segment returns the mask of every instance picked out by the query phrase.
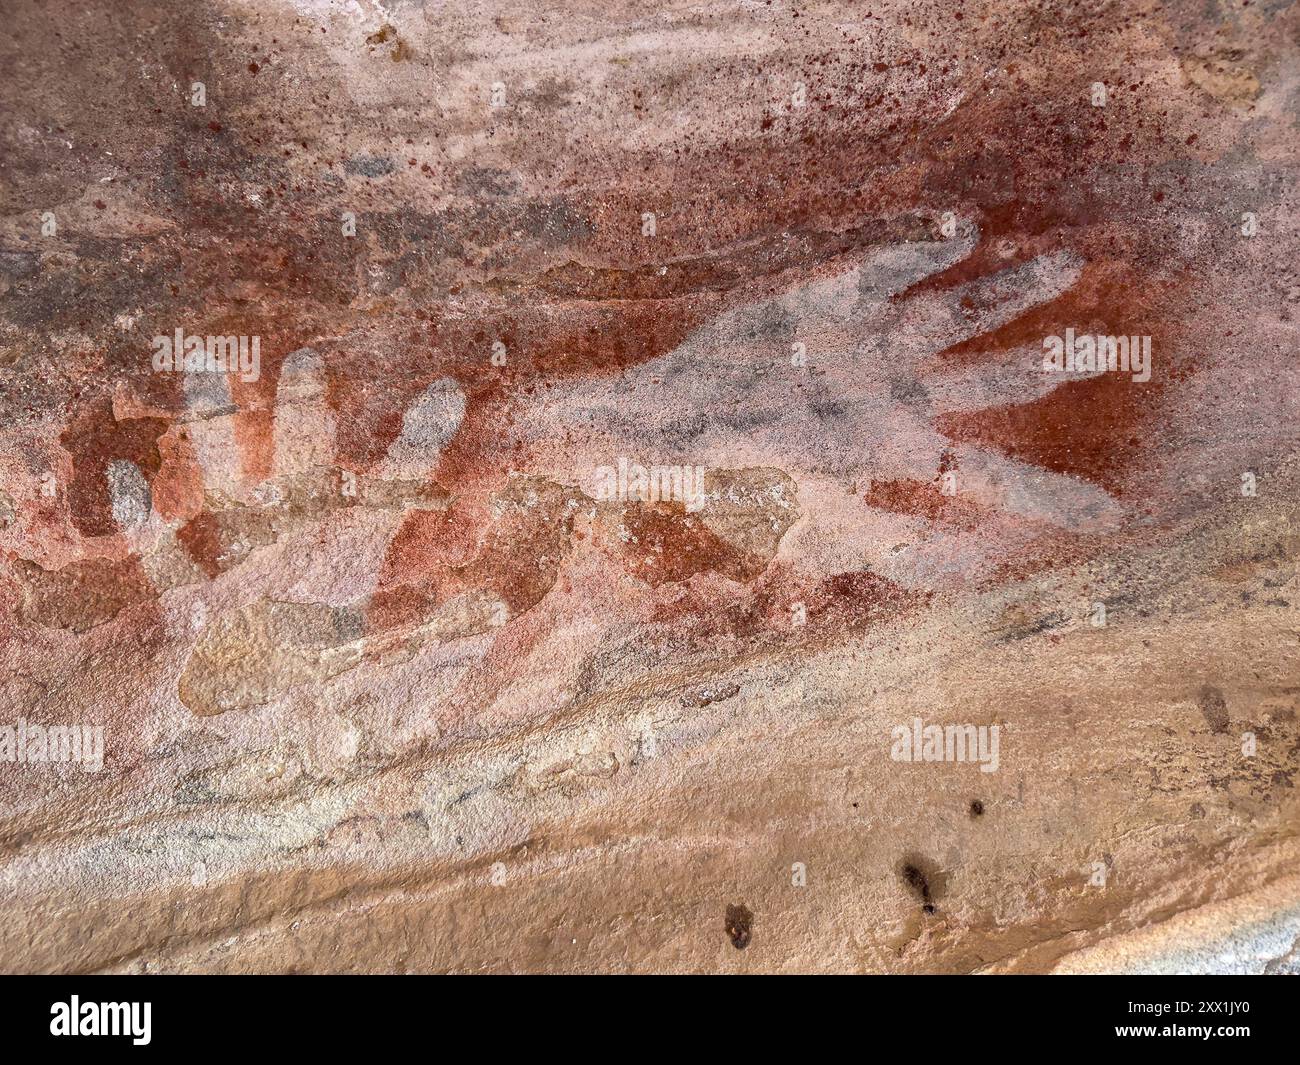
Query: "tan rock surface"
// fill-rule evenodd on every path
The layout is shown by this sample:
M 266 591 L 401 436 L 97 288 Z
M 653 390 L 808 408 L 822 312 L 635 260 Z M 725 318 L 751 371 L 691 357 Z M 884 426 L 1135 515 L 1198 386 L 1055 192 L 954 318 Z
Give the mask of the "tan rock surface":
M 123 5 L 17 0 L 0 53 L 0 648 L 0 742 L 0 970 L 52 972 L 1296 972 L 1300 918 L 1300 610 L 1296 224 L 1300 14 L 1292 3 L 889 3 L 565 4 L 209 0 Z M 1066 333 L 1150 337 L 1152 376 L 1044 371 L 1044 339 Z M 158 369 L 153 342 L 181 335 L 258 338 L 259 363 L 222 372 Z M 967 760 L 900 760 L 898 743 L 932 725 L 975 744 Z M 103 766 L 49 757 L 47 727 L 103 728 Z

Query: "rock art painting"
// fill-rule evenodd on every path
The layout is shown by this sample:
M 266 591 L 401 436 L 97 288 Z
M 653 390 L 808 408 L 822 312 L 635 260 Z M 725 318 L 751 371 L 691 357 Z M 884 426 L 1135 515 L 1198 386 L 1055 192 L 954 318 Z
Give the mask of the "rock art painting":
M 60 974 L 435 973 L 1300 973 L 1300 7 L 1287 0 L 734 0 L 727 2 L 424 0 L 6 0 L 0 50 L 0 970 Z

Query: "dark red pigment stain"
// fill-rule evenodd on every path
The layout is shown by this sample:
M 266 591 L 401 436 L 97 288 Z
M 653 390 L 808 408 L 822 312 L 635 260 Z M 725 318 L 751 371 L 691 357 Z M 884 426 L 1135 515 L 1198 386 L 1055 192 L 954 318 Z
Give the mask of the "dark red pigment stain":
M 1117 460 L 1126 449 L 1135 447 L 1154 417 L 1161 412 L 1166 388 L 1178 377 L 1170 337 L 1159 302 L 1166 297 L 1166 286 L 1143 277 L 1121 263 L 1088 263 L 1077 283 L 1059 297 L 1012 320 L 1001 327 L 949 348 L 943 356 L 959 362 L 971 362 L 1026 345 L 1041 353 L 1043 338 L 1074 328 L 1078 334 L 1152 336 L 1152 379 L 1140 384 L 1121 371 L 1073 381 L 1064 375 L 1054 390 L 1030 402 L 980 410 L 940 414 L 935 426 L 952 440 L 994 447 L 1017 459 L 1060 473 L 1087 478 L 1115 495 L 1125 494 L 1143 474 L 1142 465 Z
M 809 594 L 808 615 L 814 623 L 854 629 L 883 622 L 911 609 L 924 605 L 930 599 L 930 593 L 911 591 L 880 575 L 867 571 L 840 573 L 824 580 Z
M 157 442 L 170 423 L 158 418 L 115 419 L 110 400 L 103 398 L 89 404 L 60 435 L 60 442 L 73 458 L 73 473 L 67 488 L 69 515 L 75 527 L 83 535 L 93 537 L 116 534 L 119 530 L 113 518 L 107 471 L 112 462 L 122 460 L 132 462 L 139 468 L 146 481 L 151 483 L 161 464 Z
M 698 573 L 713 572 L 740 582 L 751 580 L 766 567 L 766 560 L 753 558 L 739 551 L 712 531 L 699 516 L 687 513 L 680 504 L 633 504 L 623 511 L 621 524 L 628 537 L 618 537 L 619 549 L 626 571 L 655 587 L 667 581 L 683 581 Z
M 1058 473 L 1085 477 L 1118 497 L 1134 490 L 1133 479 L 1141 475 L 1143 463 L 1123 462 L 1124 454 L 1140 455 L 1144 446 L 1144 422 L 1154 411 L 1154 404 L 1161 387 L 1154 379 L 1145 385 L 1134 384 L 1126 374 L 1108 373 L 1083 380 L 1066 381 L 1048 394 L 1028 403 L 940 415 L 935 426 L 952 440 L 994 447 L 1010 456 Z
M 381 574 L 380 589 L 372 598 L 367 613 L 374 630 L 419 622 L 452 596 L 473 590 L 488 592 L 506 604 L 512 617 L 535 605 L 554 585 L 559 565 L 572 547 L 573 507 L 590 501 L 549 482 L 534 481 L 543 488 L 541 501 L 476 528 L 475 519 L 450 511 L 418 511 L 407 517 L 391 542 Z M 768 561 L 742 552 L 712 531 L 699 516 L 688 514 L 679 503 L 633 504 L 599 521 L 603 541 L 620 560 L 625 571 L 653 588 L 669 582 L 683 582 L 698 574 L 713 573 L 744 583 L 764 572 Z
M 1087 538 L 1080 538 L 1070 531 L 1052 529 L 1021 543 L 1015 557 L 996 562 L 985 579 L 977 585 L 982 588 L 995 588 L 1006 583 L 1025 580 L 1035 575 L 1063 566 L 1072 566 L 1083 562 L 1093 548 Z
M 978 220 L 983 239 L 972 255 L 923 286 L 948 288 L 1055 250 L 1072 250 L 1089 262 L 1081 281 L 1060 300 L 946 352 L 946 359 L 971 362 L 1070 326 L 1155 334 L 1157 374 L 1169 337 L 1149 323 L 1157 294 L 1147 274 L 1169 246 L 1158 225 L 1131 225 L 1134 177 L 1106 191 L 1091 178 L 1098 158 L 1128 159 L 1134 172 L 1170 151 L 1159 131 L 1080 106 L 1067 59 L 1061 100 L 1037 99 L 1020 79 L 971 77 L 956 113 L 938 121 L 907 113 L 881 76 L 902 69 L 949 68 L 945 59 L 907 54 L 872 72 L 873 63 L 849 64 L 845 84 L 870 82 L 869 98 L 841 108 L 819 104 L 822 124 L 782 118 L 724 144 L 687 142 L 668 159 L 654 151 L 609 187 L 573 197 L 574 213 L 593 222 L 593 236 L 568 242 L 575 260 L 531 270 L 484 266 L 469 224 L 444 211 L 432 220 L 468 246 L 457 265 L 473 293 L 532 305 L 479 307 L 456 324 L 443 324 L 439 311 L 414 311 L 403 294 L 372 299 L 356 287 L 367 244 L 340 241 L 322 189 L 300 186 L 279 160 L 285 124 L 255 93 L 256 78 L 231 79 L 228 113 L 242 115 L 238 130 L 180 110 L 177 141 L 156 184 L 179 234 L 173 257 L 186 266 L 168 277 L 174 300 L 159 312 L 172 321 L 215 321 L 210 303 L 233 308 L 229 332 L 263 334 L 263 378 L 256 385 L 236 386 L 240 451 L 250 479 L 270 473 L 277 359 L 318 338 L 373 328 L 384 343 L 327 353 L 328 400 L 338 417 L 341 464 L 362 471 L 380 459 L 400 431 L 403 411 L 429 382 L 448 374 L 464 389 L 468 410 L 436 473 L 448 490 L 467 498 L 500 487 L 502 468 L 526 469 L 531 456 L 506 441 L 513 412 L 541 400 L 549 381 L 614 374 L 672 350 L 696 327 L 756 290 L 779 291 L 839 266 L 835 258 L 901 239 L 885 220 L 903 216 L 908 227 L 948 209 Z M 1117 441 L 1130 443 L 1149 425 L 1162 382 L 1139 386 L 1107 376 L 1068 383 L 1033 404 L 941 416 L 936 425 L 954 440 L 984 444 L 1055 471 L 1085 476 L 1118 493 L 1131 475 L 1112 459 Z M 481 500 L 470 499 L 447 515 L 411 514 L 393 541 L 375 617 L 418 616 L 476 580 L 522 609 L 549 589 L 552 541 L 543 532 L 514 527 L 491 540 Z M 113 457 L 134 460 L 149 480 L 157 468 L 156 439 L 167 423 L 149 417 L 117 423 L 101 415 L 64 433 L 76 470 L 69 496 L 77 529 L 90 536 L 113 532 L 104 470 Z M 651 550 L 626 555 L 630 568 L 656 587 L 708 573 L 755 581 L 755 565 L 683 514 L 655 511 L 633 516 Z M 833 577 L 808 597 L 823 614 L 868 622 L 901 603 L 897 590 L 870 574 Z M 967 529 L 979 515 L 937 500 L 924 488 L 888 482 L 872 486 L 871 503 Z M 220 536 L 210 515 L 198 514 L 182 529 L 181 542 L 209 576 L 219 568 Z M 164 66 L 182 83 L 216 42 L 181 24 Z M 609 235 L 648 207 L 664 205 L 669 223 L 654 247 Z M 758 580 L 744 625 L 779 612 L 774 586 Z M 261 208 L 229 202 L 228 188 L 253 174 L 266 185 Z M 511 349 L 507 367 L 493 367 L 487 357 L 497 336 Z M 419 325 L 414 338 L 392 323 L 405 316 Z M 1109 263 L 1133 260 L 1127 276 Z M 136 378 L 137 392 L 162 387 Z M 384 223 L 382 199 L 370 221 Z M 693 224 L 672 226 L 673 211 Z
M 753 913 L 743 904 L 727 905 L 724 929 L 734 948 L 744 950 L 749 946 L 752 940 Z
M 937 484 L 927 484 L 911 479 L 873 480 L 864 500 L 872 507 L 894 513 L 919 516 L 935 524 L 944 525 L 963 530 L 972 530 L 985 522 L 999 517 L 997 512 L 969 498 L 945 494 Z
M 1153 348 L 1166 338 L 1153 333 L 1153 328 L 1164 326 L 1162 306 L 1170 287 L 1170 282 L 1160 282 L 1135 270 L 1127 264 L 1113 261 L 1094 261 L 1084 265 L 1080 276 L 1070 288 L 1054 299 L 1030 309 L 999 327 L 951 346 L 942 353 L 945 358 L 960 364 L 973 364 L 992 354 L 999 354 L 1028 344 L 1041 353 L 1043 337 L 1050 335 L 1061 335 L 1067 327 L 1073 327 L 1078 334 L 1118 335 L 1140 334 L 1153 336 Z
M 380 576 L 380 587 L 366 606 L 367 626 L 372 632 L 422 622 L 452 597 L 468 592 L 480 592 L 503 604 L 512 618 L 520 615 L 540 601 L 554 585 L 559 566 L 567 554 L 572 540 L 575 494 L 543 479 L 523 479 L 502 495 L 508 504 L 500 517 L 480 528 L 477 517 L 462 517 L 454 506 L 450 511 L 415 511 L 406 518 L 392 540 Z
M 191 558 L 210 579 L 219 575 L 223 569 L 221 558 L 224 548 L 220 527 L 214 515 L 208 511 L 203 511 L 182 526 L 177 532 L 177 538 Z
M 350 361 L 346 370 L 331 369 L 330 399 L 340 417 L 340 451 L 345 463 L 361 469 L 379 459 L 398 433 L 404 407 L 437 373 L 450 373 L 466 391 L 467 409 L 462 426 L 444 454 L 439 476 L 450 486 L 493 475 L 505 458 L 502 428 L 536 381 L 613 372 L 670 351 L 694 326 L 724 307 L 713 297 L 707 305 L 689 305 L 701 292 L 726 294 L 742 282 L 733 256 L 695 257 L 685 269 L 670 270 L 657 298 L 652 299 L 655 272 L 648 265 L 631 271 L 567 266 L 550 270 L 525 284 L 566 308 L 560 322 L 541 334 L 516 319 L 479 320 L 477 338 L 459 337 L 450 329 L 428 338 L 434 349 L 417 345 L 424 373 L 406 389 L 389 379 L 384 388 L 367 387 L 376 370 L 363 360 Z M 1024 258 L 1063 244 L 1062 230 L 1090 225 L 1097 205 L 1067 189 L 1068 182 L 1030 170 L 1034 153 L 982 150 L 967 164 L 966 143 L 977 143 L 1003 116 L 985 107 L 928 131 L 912 154 L 936 153 L 924 183 L 909 194 L 942 197 L 977 210 L 987 233 L 978 250 L 944 279 L 948 284 L 1009 265 L 1006 256 L 988 250 L 1015 235 L 1016 255 Z M 737 230 L 762 231 L 772 226 L 824 226 L 836 216 L 860 218 L 861 194 L 847 195 L 832 173 L 804 169 L 800 181 L 817 180 L 818 187 L 780 201 L 718 203 L 732 198 L 705 185 L 701 195 L 713 196 Z M 782 173 L 832 145 L 849 148 L 851 139 L 845 131 L 816 129 L 793 146 L 764 146 L 763 156 Z M 1032 317 L 952 350 L 957 357 L 1011 342 L 1016 330 L 1038 331 Z M 739 187 L 757 179 L 752 161 L 742 162 L 734 146 L 717 149 L 707 158 L 737 176 Z M 879 206 L 904 195 L 903 168 L 873 196 Z M 492 367 L 487 358 L 493 337 L 504 337 L 511 354 L 507 368 Z M 814 250 L 819 254 L 865 246 L 882 235 L 869 233 Z M 973 439 L 980 414 L 970 414 L 966 424 L 948 422 L 957 439 Z M 1031 460 L 1042 448 L 1033 441 L 1007 441 L 1014 454 Z M 1062 135 L 1059 155 L 1076 160 L 1080 142 Z M 809 256 L 787 256 L 779 265 L 808 269 Z M 1027 246 L 1024 239 L 1050 233 L 1056 241 Z M 619 300 L 614 306 L 580 307 L 584 301 Z M 1043 460 L 1049 469 L 1063 466 L 1059 453 Z M 677 164 L 690 170 L 706 161 L 696 158 Z M 845 159 L 845 165 L 864 151 L 859 142 Z M 1128 412 L 1109 411 L 1111 425 Z M 1065 195 L 1061 205 L 1053 206 L 1052 192 Z M 1052 136 L 1055 122 L 1042 127 Z
M 711 572 L 680 583 L 666 582 L 657 588 L 650 617 L 656 626 L 667 626 L 693 646 L 712 646 L 736 654 L 779 642 L 780 646 L 816 646 L 840 640 L 845 631 L 857 631 L 901 617 L 929 602 L 931 593 L 911 591 L 882 576 L 868 572 L 848 572 L 810 583 L 789 562 L 776 558 L 755 579 L 743 585 L 727 583 Z
M 539 304 L 533 317 L 490 311 L 468 324 L 431 314 L 413 336 L 399 341 L 378 339 L 355 342 L 379 349 L 376 356 L 361 357 L 354 349 L 327 359 L 327 400 L 337 419 L 339 460 L 351 469 L 366 470 L 382 459 L 401 430 L 404 412 L 429 384 L 445 376 L 455 381 L 465 396 L 465 411 L 457 432 L 441 454 L 437 477 L 448 487 L 498 479 L 501 467 L 523 468 L 528 460 L 508 444 L 515 409 L 533 403 L 557 380 L 611 375 L 669 352 L 710 315 L 710 308 L 686 299 L 679 302 L 642 300 L 618 303 L 615 310 L 601 304 L 606 294 L 594 284 L 571 301 Z M 384 370 L 398 360 L 414 364 L 415 373 L 385 374 Z M 505 345 L 505 365 L 492 363 L 493 343 Z

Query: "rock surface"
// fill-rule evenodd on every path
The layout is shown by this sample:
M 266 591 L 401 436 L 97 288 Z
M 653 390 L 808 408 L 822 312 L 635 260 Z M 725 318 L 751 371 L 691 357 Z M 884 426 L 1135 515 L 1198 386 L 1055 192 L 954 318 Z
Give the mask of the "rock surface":
M 0 876 L 0 969 L 48 972 L 1296 972 L 1300 917 L 1300 580 L 1297 149 L 1300 144 L 1300 8 L 1284 0 L 721 3 L 207 0 L 133 3 L 14 0 L 0 48 Z M 1051 372 L 1044 353 L 1065 334 L 1148 338 L 1150 369 Z

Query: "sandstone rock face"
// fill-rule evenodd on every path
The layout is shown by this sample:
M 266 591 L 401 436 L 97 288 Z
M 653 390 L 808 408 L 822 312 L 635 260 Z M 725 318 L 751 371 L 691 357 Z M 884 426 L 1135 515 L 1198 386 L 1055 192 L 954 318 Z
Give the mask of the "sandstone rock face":
M 15 0 L 0 57 L 0 970 L 28 972 L 1299 972 L 1300 520 L 1297 173 L 1300 11 L 1289 2 L 729 3 L 154 0 L 131 4 Z

